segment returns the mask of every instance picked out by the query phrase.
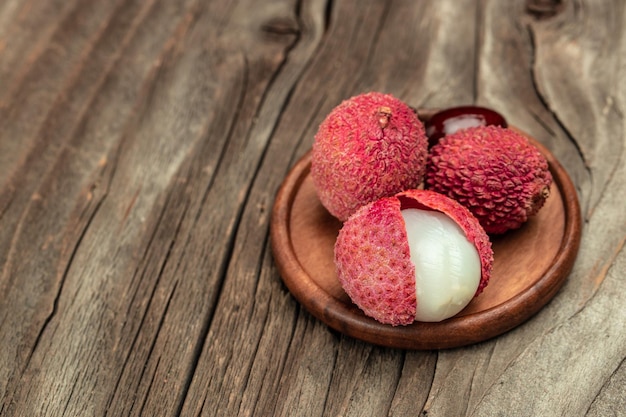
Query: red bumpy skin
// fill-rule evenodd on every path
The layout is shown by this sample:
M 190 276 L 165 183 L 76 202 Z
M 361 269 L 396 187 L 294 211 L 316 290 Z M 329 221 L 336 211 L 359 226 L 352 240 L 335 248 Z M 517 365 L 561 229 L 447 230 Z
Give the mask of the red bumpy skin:
M 512 229 L 518 228 L 540 210 L 548 196 L 552 179 L 545 157 L 521 134 L 513 130 L 496 126 L 482 126 L 458 131 L 442 138 L 439 143 L 431 148 L 426 173 L 426 187 L 455 199 L 470 210 L 489 234 L 500 234 Z
M 410 252 L 404 220 L 401 213 L 401 209 L 412 208 L 439 211 L 447 215 L 457 223 L 477 249 L 481 260 L 481 280 L 475 295 L 480 294 L 489 282 L 493 263 L 493 253 L 490 240 L 474 216 L 464 207 L 446 196 L 428 190 L 409 190 L 390 197 L 382 198 L 358 209 L 344 224 L 339 233 L 335 246 L 335 261 L 338 278 L 343 288 L 355 304 L 367 315 L 382 323 L 394 325 L 406 325 L 415 322 L 416 306 L 415 267 L 410 258 Z
M 321 124 L 315 138 L 312 151 L 311 176 L 320 201 L 332 215 L 343 221 L 361 206 L 384 196 L 390 196 L 404 190 L 418 187 L 423 182 L 427 153 L 427 141 L 424 126 L 415 113 L 408 105 L 391 95 L 374 92 L 356 96 L 346 100 L 332 110 Z

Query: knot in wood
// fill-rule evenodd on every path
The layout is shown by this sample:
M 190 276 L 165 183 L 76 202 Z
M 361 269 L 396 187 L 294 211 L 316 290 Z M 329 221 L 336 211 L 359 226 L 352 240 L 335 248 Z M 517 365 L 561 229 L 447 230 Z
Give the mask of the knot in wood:
M 537 19 L 541 20 L 550 18 L 561 12 L 564 5 L 563 0 L 527 0 L 526 5 L 526 11 Z

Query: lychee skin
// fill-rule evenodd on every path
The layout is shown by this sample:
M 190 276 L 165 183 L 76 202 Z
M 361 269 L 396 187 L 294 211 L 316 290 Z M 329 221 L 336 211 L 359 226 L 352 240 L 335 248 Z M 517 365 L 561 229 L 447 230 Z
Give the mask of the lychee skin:
M 389 196 L 404 190 L 418 187 L 423 182 L 427 153 L 427 141 L 424 126 L 415 113 L 408 105 L 391 95 L 374 92 L 359 95 L 344 101 L 332 110 L 321 124 L 316 135 L 312 149 L 311 176 L 320 201 L 333 216 L 344 221 L 361 206 L 382 197 Z
M 514 130 L 497 126 L 481 126 L 462 130 L 442 138 L 439 143 L 431 148 L 427 166 L 426 179 L 426 188 L 446 195 L 456 200 L 466 207 L 474 214 L 488 234 L 501 234 L 509 230 L 519 228 L 523 224 L 543 206 L 548 196 L 552 180 L 547 161 L 537 148 L 530 143 L 526 137 Z
M 481 280 L 475 295 L 480 294 L 489 282 L 493 261 L 493 253 L 490 240 L 478 222 L 466 208 L 445 196 L 431 191 L 414 189 L 374 201 L 360 208 L 345 222 L 339 233 L 335 246 L 335 262 L 338 279 L 343 288 L 354 303 L 367 315 L 382 323 L 394 325 L 406 325 L 414 322 L 416 313 L 416 286 L 415 267 L 410 258 L 410 250 L 404 221 L 400 209 L 411 208 L 440 211 L 452 218 L 464 231 L 469 241 L 475 244 L 480 257 L 482 270 Z

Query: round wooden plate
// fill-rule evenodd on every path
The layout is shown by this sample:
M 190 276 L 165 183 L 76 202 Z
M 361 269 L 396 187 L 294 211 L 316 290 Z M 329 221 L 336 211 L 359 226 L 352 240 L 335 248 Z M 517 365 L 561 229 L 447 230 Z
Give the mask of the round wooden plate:
M 407 326 L 393 326 L 380 323 L 366 316 L 351 301 L 340 286 L 335 273 L 333 248 L 341 223 L 327 212 L 318 199 L 310 177 L 310 152 L 303 156 L 287 175 L 276 197 L 271 220 L 271 241 L 274 258 L 283 281 L 291 293 L 309 312 L 335 330 L 352 337 L 378 345 L 408 349 L 442 349 L 462 346 L 486 340 L 501 334 L 523 323 L 544 306 L 557 293 L 571 271 L 578 251 L 581 234 L 581 216 L 576 191 L 567 173 L 551 153 L 534 139 L 529 138 L 547 158 L 554 181 L 550 196 L 539 213 L 517 230 L 493 238 L 494 263 L 491 281 L 482 294 L 477 297 L 459 314 L 442 322 L 432 323 L 416 322 Z M 423 120 L 429 113 L 419 113 Z

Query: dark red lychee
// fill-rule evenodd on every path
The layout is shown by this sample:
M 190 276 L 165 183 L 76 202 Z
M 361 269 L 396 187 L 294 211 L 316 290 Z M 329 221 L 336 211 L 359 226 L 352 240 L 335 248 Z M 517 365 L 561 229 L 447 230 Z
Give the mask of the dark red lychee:
M 426 176 L 426 187 L 455 199 L 470 210 L 478 219 L 486 231 L 491 234 L 500 234 L 512 229 L 518 228 L 540 209 L 549 195 L 552 179 L 546 159 L 534 145 L 523 135 L 512 129 L 495 126 L 481 126 L 461 130 L 443 137 L 430 151 Z

